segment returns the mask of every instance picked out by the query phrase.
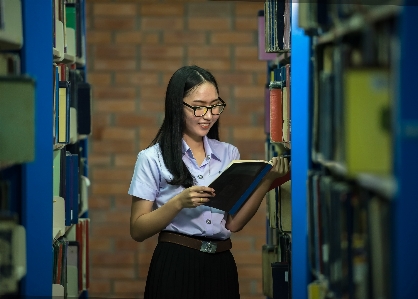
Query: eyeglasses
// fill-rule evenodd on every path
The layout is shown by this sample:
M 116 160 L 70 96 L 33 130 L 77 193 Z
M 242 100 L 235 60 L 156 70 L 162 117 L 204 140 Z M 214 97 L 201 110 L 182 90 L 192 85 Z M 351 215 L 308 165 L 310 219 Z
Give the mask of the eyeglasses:
M 209 110 L 211 110 L 211 114 L 214 115 L 219 115 L 223 112 L 225 107 L 226 107 L 226 103 L 219 97 L 218 99 L 222 102 L 221 104 L 217 104 L 209 106 L 192 106 L 184 102 L 182 104 L 194 110 L 194 114 L 196 117 L 200 117 L 204 116 L 207 112 Z

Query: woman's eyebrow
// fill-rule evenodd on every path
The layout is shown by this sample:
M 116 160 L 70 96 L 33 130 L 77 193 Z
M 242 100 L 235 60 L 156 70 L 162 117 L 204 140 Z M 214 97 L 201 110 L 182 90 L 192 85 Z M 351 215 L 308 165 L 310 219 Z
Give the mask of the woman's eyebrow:
M 193 100 L 193 103 L 197 103 L 204 104 L 206 103 L 206 101 L 200 100 Z M 217 99 L 215 99 L 210 102 L 211 104 L 220 100 L 219 99 L 218 97 Z

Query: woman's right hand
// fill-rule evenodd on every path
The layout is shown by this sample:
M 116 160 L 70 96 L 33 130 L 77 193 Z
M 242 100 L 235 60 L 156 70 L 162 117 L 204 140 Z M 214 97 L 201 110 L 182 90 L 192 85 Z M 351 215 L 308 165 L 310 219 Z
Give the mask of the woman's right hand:
M 194 208 L 210 201 L 210 198 L 215 196 L 215 191 L 213 188 L 202 186 L 193 186 L 188 188 L 186 188 L 172 199 L 175 200 L 180 204 L 181 208 Z

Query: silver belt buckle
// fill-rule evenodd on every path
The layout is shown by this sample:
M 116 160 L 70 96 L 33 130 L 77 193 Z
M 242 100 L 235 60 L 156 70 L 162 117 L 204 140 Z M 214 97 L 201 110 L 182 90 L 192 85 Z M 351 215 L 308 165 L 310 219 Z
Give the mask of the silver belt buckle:
M 207 241 L 202 241 L 202 245 L 201 246 L 200 251 L 208 253 L 215 253 L 217 249 L 217 244 L 215 242 Z

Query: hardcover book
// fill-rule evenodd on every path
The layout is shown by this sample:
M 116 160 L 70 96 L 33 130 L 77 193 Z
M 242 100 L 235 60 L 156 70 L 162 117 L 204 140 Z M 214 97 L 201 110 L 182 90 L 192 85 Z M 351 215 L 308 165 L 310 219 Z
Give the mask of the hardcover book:
M 204 205 L 225 211 L 232 215 L 236 214 L 238 211 L 256 189 L 265 176 L 273 166 L 272 161 L 256 160 L 233 160 L 227 167 L 209 186 L 215 190 L 216 195 L 212 199 Z M 290 178 L 290 171 L 287 174 L 275 180 L 270 187 L 269 191 L 289 180 Z

